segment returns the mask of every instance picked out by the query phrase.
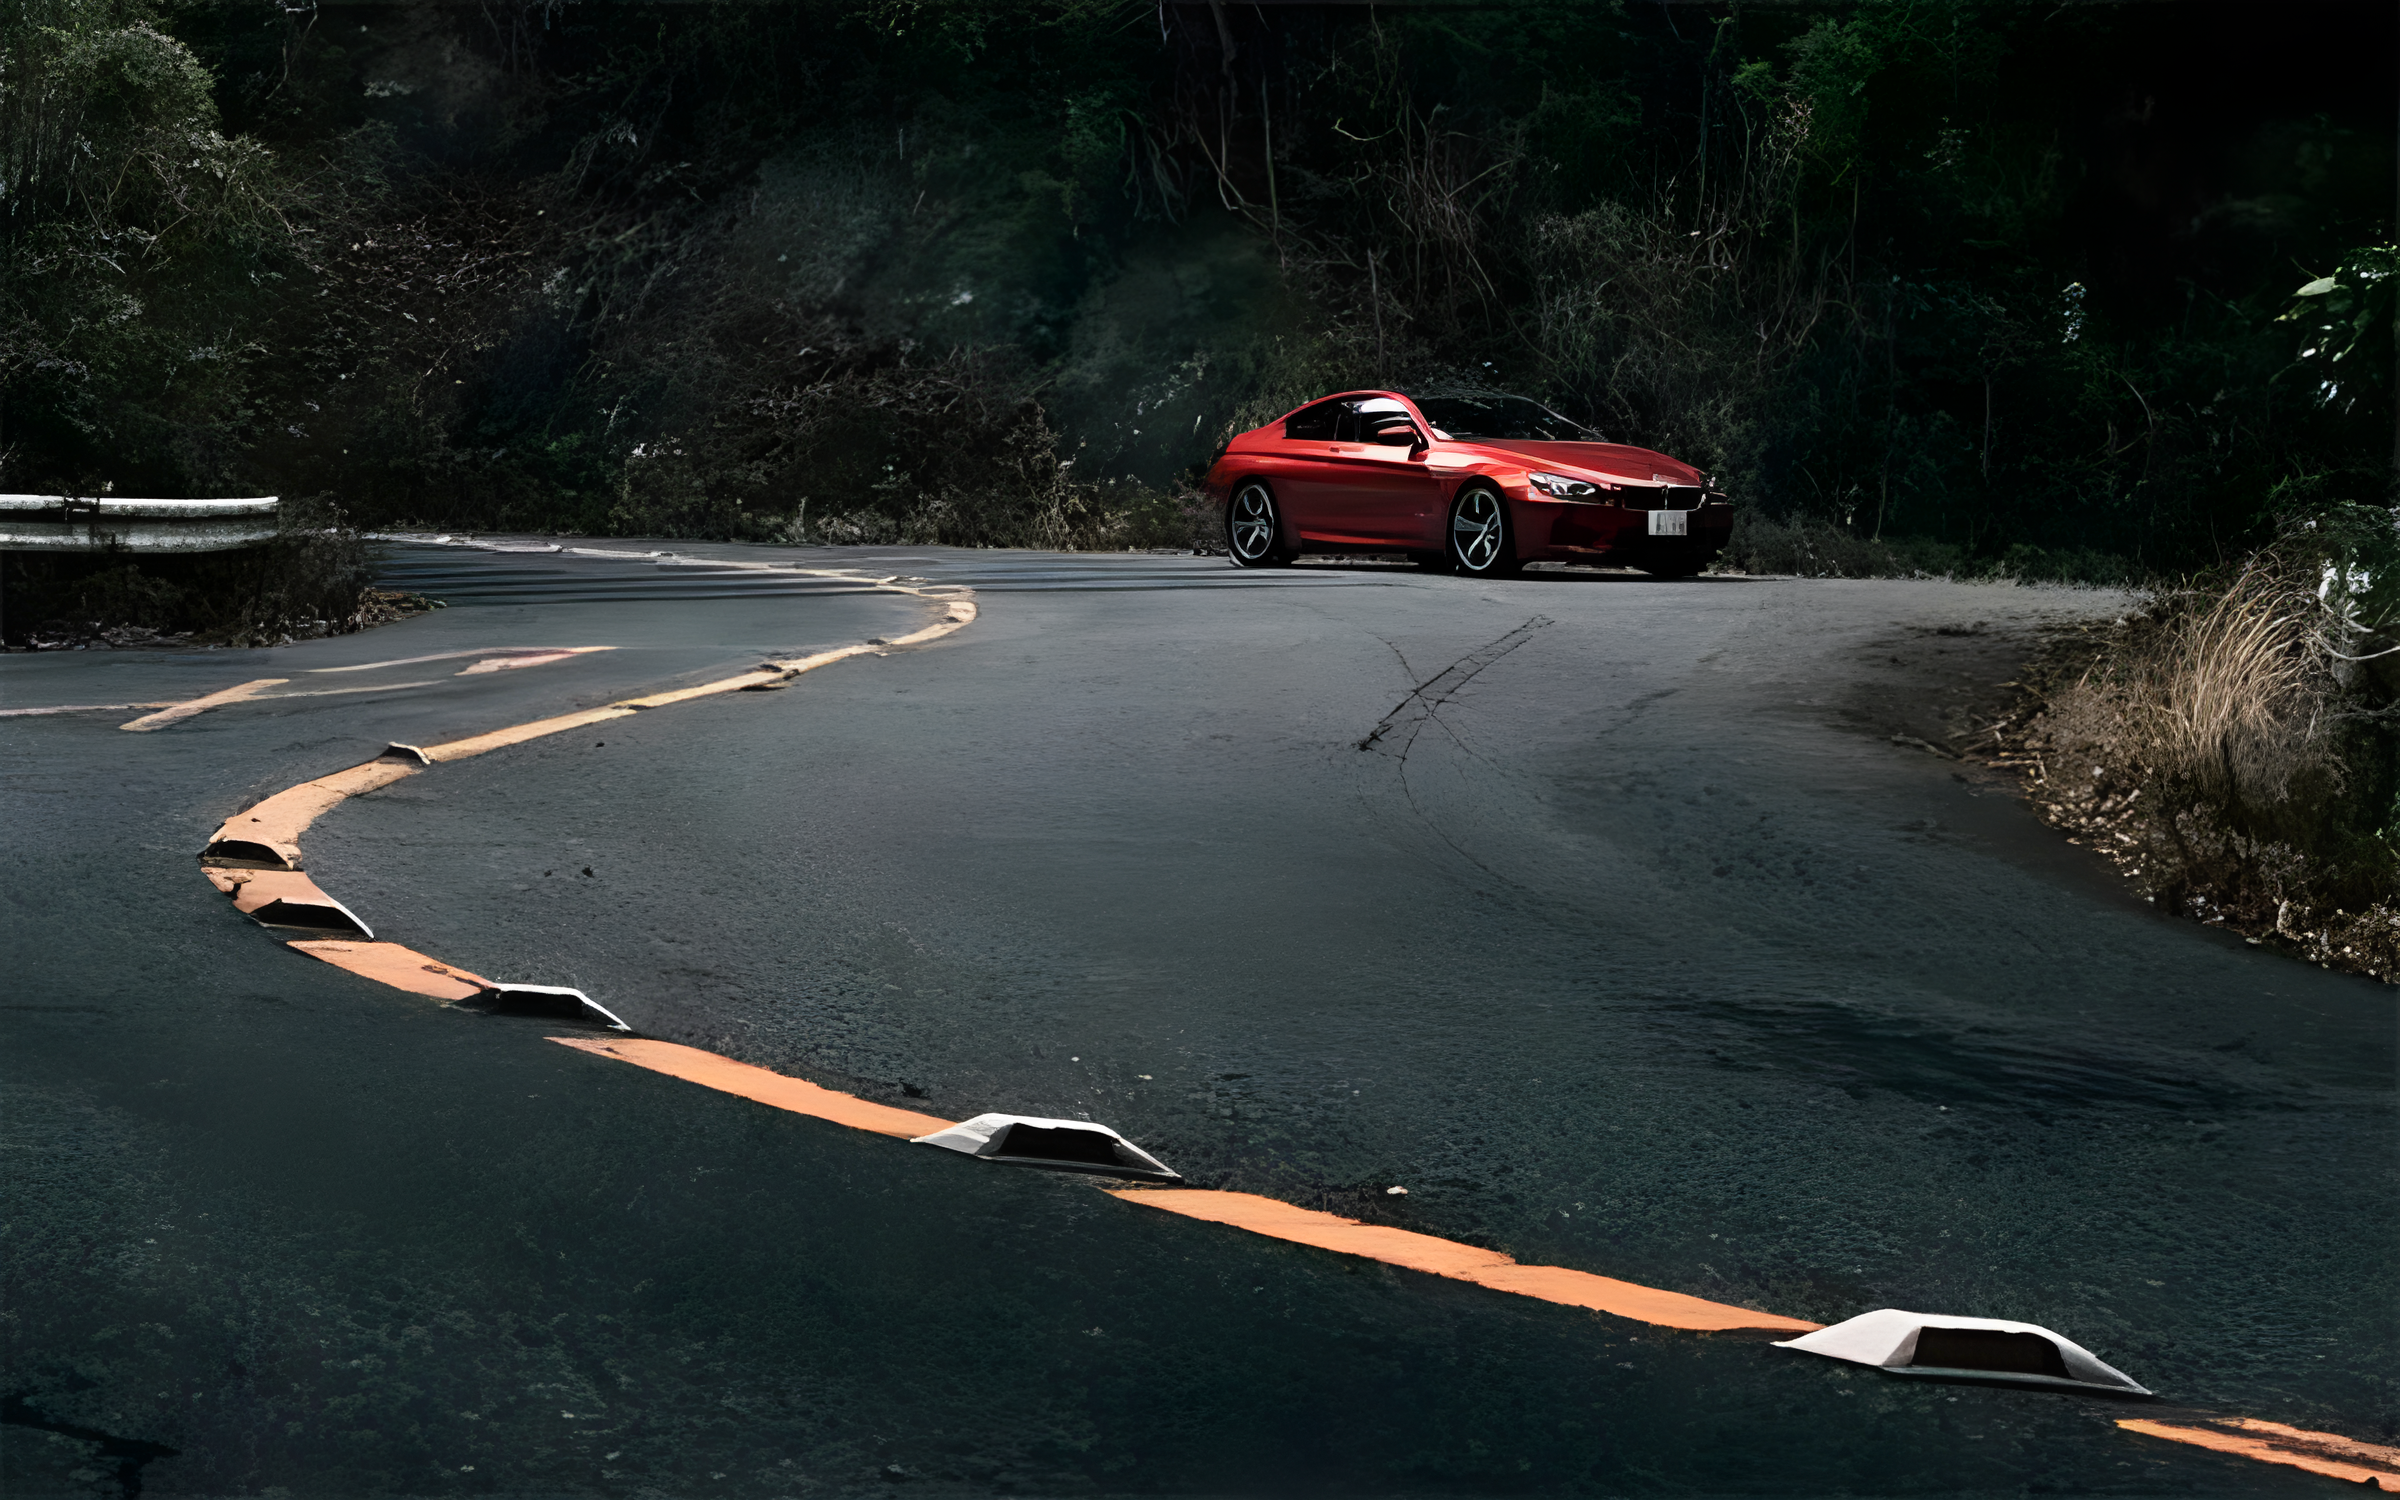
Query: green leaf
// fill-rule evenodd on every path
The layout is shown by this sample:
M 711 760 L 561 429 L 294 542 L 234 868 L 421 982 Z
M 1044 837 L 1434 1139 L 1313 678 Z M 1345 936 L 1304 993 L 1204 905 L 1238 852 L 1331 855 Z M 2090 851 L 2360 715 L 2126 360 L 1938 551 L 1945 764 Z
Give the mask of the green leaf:
M 2322 277 L 2308 283 L 2297 290 L 2293 295 L 2306 297 L 2322 295 L 2338 289 L 2339 283 L 2335 277 Z

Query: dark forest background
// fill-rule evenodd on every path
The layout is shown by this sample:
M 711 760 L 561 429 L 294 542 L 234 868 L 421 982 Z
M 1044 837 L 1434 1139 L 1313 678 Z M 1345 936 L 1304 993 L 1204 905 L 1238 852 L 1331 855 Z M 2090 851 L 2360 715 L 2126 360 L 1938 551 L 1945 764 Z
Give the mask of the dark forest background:
M 1439 383 L 1515 390 L 1714 472 L 1760 522 L 1904 551 L 1942 568 L 2099 579 L 2220 563 L 2310 515 L 2389 504 L 2396 36 L 2391 5 L 1889 3 L 1845 5 L 1585 3 L 1389 6 L 1026 0 L 838 0 L 775 4 L 337 4 L 263 0 L 3 0 L 0 48 L 0 488 L 31 493 L 315 496 L 370 524 L 833 541 L 1176 546 L 1205 530 L 1189 485 L 1227 436 L 1331 388 Z

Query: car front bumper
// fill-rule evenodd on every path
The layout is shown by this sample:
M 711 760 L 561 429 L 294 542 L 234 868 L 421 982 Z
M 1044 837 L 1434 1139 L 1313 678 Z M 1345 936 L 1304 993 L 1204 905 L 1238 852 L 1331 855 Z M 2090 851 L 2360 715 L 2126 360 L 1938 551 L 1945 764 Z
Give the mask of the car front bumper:
M 1653 536 L 1650 531 L 1651 510 L 1617 504 L 1554 500 L 1536 493 L 1516 501 L 1520 557 L 1527 561 L 1541 560 L 1636 563 L 1639 558 L 1667 555 L 1713 557 L 1729 540 L 1733 508 L 1724 498 L 1712 495 L 1699 506 L 1679 512 L 1685 519 L 1685 536 Z

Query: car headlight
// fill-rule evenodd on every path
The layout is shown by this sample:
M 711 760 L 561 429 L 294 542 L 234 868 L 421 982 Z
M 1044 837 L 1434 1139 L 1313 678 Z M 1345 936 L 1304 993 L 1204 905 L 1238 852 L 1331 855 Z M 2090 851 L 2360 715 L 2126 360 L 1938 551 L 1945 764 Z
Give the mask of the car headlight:
M 1554 498 L 1580 500 L 1595 499 L 1600 493 L 1602 487 L 1591 482 L 1551 473 L 1535 471 L 1528 474 L 1528 481 L 1533 487 Z

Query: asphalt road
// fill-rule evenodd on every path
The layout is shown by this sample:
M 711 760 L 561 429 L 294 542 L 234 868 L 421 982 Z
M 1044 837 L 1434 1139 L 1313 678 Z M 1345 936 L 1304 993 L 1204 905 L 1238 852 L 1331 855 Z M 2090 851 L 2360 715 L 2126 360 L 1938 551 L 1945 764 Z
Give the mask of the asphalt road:
M 1210 559 L 680 549 L 886 569 L 975 588 L 981 618 L 945 641 L 444 766 L 335 810 L 306 835 L 310 873 L 389 938 L 499 978 L 582 986 L 640 1029 L 930 1113 L 1084 1114 L 1115 1126 L 1200 1184 L 1261 1192 L 1623 1278 L 1827 1322 L 1886 1305 L 2054 1327 L 2173 1401 L 2391 1441 L 2399 1234 L 2393 992 L 2157 916 L 1992 782 L 1887 736 L 1940 737 L 1991 697 L 2035 625 L 2120 609 L 2112 595 L 2003 587 L 1556 575 L 1485 584 L 1370 568 L 1239 574 Z M 2121 1402 L 1895 1381 L 1737 1336 L 1677 1334 L 1141 1212 L 1074 1180 L 991 1166 L 791 1116 L 546 1044 L 544 1023 L 450 1012 L 293 955 L 201 881 L 191 858 L 221 817 L 400 740 L 424 744 L 925 624 L 934 606 L 841 583 L 628 561 L 397 548 L 388 575 L 453 603 L 405 625 L 267 652 L 57 653 L 0 660 L 1 707 L 167 700 L 267 676 L 287 685 L 150 735 L 118 732 L 129 712 L 0 718 L 8 793 L 1 1463 L 9 1495 L 323 1495 L 2319 1493 L 2331 1481 L 2122 1434 Z M 339 674 L 322 669 L 501 646 L 616 646 L 534 668 L 453 675 L 478 655 Z

